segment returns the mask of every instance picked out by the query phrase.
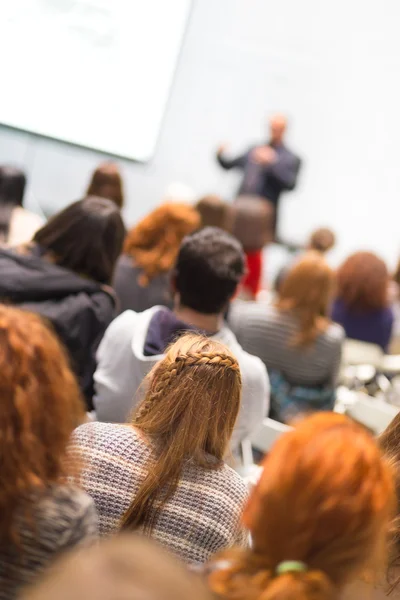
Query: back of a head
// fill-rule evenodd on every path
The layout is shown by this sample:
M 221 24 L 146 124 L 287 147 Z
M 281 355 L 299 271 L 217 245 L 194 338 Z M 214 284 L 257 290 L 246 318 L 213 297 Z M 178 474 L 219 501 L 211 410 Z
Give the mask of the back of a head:
M 256 251 L 261 250 L 264 246 L 272 241 L 274 236 L 273 231 L 274 212 L 275 210 L 271 202 L 263 198 L 255 196 L 239 196 L 233 206 L 233 234 L 240 242 L 246 251 Z
M 333 271 L 320 253 L 310 251 L 300 258 L 285 275 L 279 286 L 279 293 L 277 305 L 279 309 L 286 311 L 293 311 L 299 319 L 300 323 L 299 344 L 305 344 L 314 340 L 319 331 L 318 325 L 326 326 L 327 321 L 320 320 L 326 316 L 334 288 L 335 276 Z
M 34 585 L 22 594 L 21 600 L 133 600 L 189 600 L 211 600 L 200 579 L 192 575 L 175 559 L 160 548 L 143 537 L 125 535 L 105 541 L 99 546 L 74 552 L 58 562 Z
M 204 314 L 218 314 L 224 311 L 227 304 L 234 294 L 243 276 L 245 268 L 245 258 L 241 244 L 231 235 L 217 228 L 207 227 L 185 238 L 181 245 L 176 264 L 176 287 L 181 305 Z
M 132 257 L 134 261 L 143 271 L 140 281 L 141 285 L 147 285 L 151 279 L 160 274 L 170 272 L 176 260 L 180 245 L 184 237 L 200 227 L 200 217 L 194 208 L 190 205 L 182 203 L 168 202 L 158 207 L 150 213 L 128 232 L 124 245 L 124 253 Z
M 121 175 L 118 166 L 112 162 L 106 162 L 99 165 L 94 172 L 90 181 L 86 195 L 89 196 L 95 196 L 112 200 L 120 209 L 123 207 L 124 203 L 123 187 Z
M 312 233 L 310 237 L 309 245 L 309 249 L 324 253 L 328 252 L 334 246 L 336 241 L 336 237 L 334 233 L 331 229 L 327 228 L 319 228 Z
M 211 587 L 220 597 L 244 600 L 336 600 L 344 586 L 357 578 L 368 569 L 379 570 L 385 558 L 385 546 L 395 501 L 392 469 L 384 459 L 374 440 L 366 430 L 344 416 L 332 413 L 320 413 L 301 422 L 298 427 L 281 437 L 263 463 L 264 470 L 244 512 L 243 521 L 251 532 L 253 543 L 252 551 L 243 552 L 226 552 L 224 557 L 228 562 L 209 576 Z
M 121 252 L 125 234 L 125 229 L 119 209 L 111 200 L 90 196 L 70 205 L 50 219 L 48 223 L 35 234 L 33 241 L 39 245 L 44 253 L 48 253 L 57 264 L 87 278 L 102 284 L 110 284 L 116 261 Z
M 185 461 L 189 460 L 193 464 L 207 469 L 219 467 L 228 447 L 240 406 L 241 380 L 239 365 L 229 349 L 220 343 L 203 336 L 188 333 L 172 345 L 163 359 L 152 370 L 146 382 L 146 394 L 135 414 L 133 424 L 154 443 L 155 462 L 122 522 L 125 528 L 133 529 L 145 523 L 147 527 L 154 518 L 153 506 L 160 494 L 164 500 L 174 491 Z
M 0 240 L 6 242 L 8 238 L 12 213 L 15 207 L 22 206 L 24 193 L 26 184 L 26 177 L 23 171 L 17 168 L 10 166 L 0 166 Z
M 13 516 L 15 508 L 20 505 L 34 487 L 45 488 L 52 483 L 57 482 L 64 473 L 66 448 L 73 429 L 81 423 L 84 417 L 84 408 L 77 382 L 70 368 L 67 356 L 56 336 L 37 315 L 0 304 L 0 391 L 2 404 L 0 414 L 0 455 L 8 459 L 2 461 L 0 479 L 0 538 L 2 543 L 15 541 Z
M 230 233 L 232 232 L 233 222 L 233 206 L 223 200 L 220 196 L 214 195 L 208 195 L 201 198 L 196 205 L 196 209 L 199 213 L 201 218 L 201 227 L 218 227 Z
M 372 311 L 378 310 L 386 307 L 388 303 L 389 281 L 389 273 L 385 262 L 372 252 L 357 252 L 349 257 L 341 266 L 338 270 L 337 275 L 337 297 L 342 300 L 348 308 L 357 312 Z

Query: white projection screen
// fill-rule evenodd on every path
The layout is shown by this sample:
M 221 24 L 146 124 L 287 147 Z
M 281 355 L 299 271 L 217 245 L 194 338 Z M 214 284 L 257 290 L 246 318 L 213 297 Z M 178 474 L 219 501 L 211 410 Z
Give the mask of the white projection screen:
M 0 109 L 0 123 L 9 126 L 134 160 L 147 161 L 154 151 L 189 15 L 191 0 L 12 0 L 0 3 L 0 54 L 2 58 L 2 82 L 8 84 L 1 90 Z

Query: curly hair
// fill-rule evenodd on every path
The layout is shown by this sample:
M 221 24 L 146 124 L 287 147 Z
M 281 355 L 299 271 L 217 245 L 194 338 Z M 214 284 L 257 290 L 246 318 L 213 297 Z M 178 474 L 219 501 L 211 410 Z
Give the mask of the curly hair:
M 185 461 L 189 460 L 207 469 L 218 469 L 226 453 L 239 410 L 241 391 L 241 376 L 238 361 L 225 346 L 208 338 L 193 334 L 183 336 L 169 348 L 165 356 L 153 369 L 147 378 L 147 393 L 134 415 L 133 425 L 152 441 L 155 449 L 154 463 L 122 520 L 122 528 L 132 530 L 144 525 L 145 529 L 150 531 L 159 510 L 175 490 Z
M 66 475 L 65 466 L 66 447 L 72 430 L 84 419 L 84 407 L 76 380 L 69 366 L 65 352 L 48 326 L 36 315 L 18 309 L 0 305 L 0 395 L 1 399 L 0 422 L 0 539 L 2 543 L 18 543 L 18 535 L 14 527 L 14 516 L 17 509 L 22 511 L 28 525 L 33 521 L 29 497 L 32 491 L 44 489 L 49 485 L 58 481 Z
M 354 581 L 366 570 L 378 570 L 384 561 L 387 538 L 395 505 L 393 470 L 367 431 L 343 415 L 331 413 L 320 413 L 304 420 L 297 427 L 280 438 L 264 461 L 261 477 L 250 498 L 243 515 L 243 522 L 252 535 L 252 548 L 248 550 L 229 550 L 216 558 L 209 579 L 211 588 L 220 598 L 242 600 L 333 600 L 347 583 Z M 300 569 L 291 568 L 294 561 L 300 561 Z M 281 573 L 279 567 L 285 564 L 287 568 Z
M 349 308 L 355 311 L 371 311 L 381 309 L 388 305 L 389 279 L 389 273 L 385 262 L 373 253 L 369 252 L 357 252 L 349 257 L 341 266 L 338 270 L 337 275 L 337 297 L 342 300 L 345 304 Z
M 161 205 L 150 213 L 128 232 L 123 249 L 124 253 L 132 257 L 136 265 L 140 267 L 143 272 L 139 278 L 139 283 L 145 287 L 156 276 L 171 270 L 177 257 L 180 245 L 184 237 L 199 228 L 201 220 L 199 214 L 192 206 L 182 203 L 167 202 Z

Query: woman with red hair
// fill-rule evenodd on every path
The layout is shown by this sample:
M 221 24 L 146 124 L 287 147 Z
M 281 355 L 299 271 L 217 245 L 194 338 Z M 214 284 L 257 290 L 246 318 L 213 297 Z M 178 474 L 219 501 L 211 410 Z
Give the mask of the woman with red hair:
M 332 319 L 342 325 L 348 338 L 354 339 L 379 345 L 386 352 L 391 338 L 394 319 L 393 311 L 389 304 L 389 291 L 390 277 L 386 264 L 377 256 L 370 252 L 358 252 L 349 257 L 338 270 L 337 277 L 338 289 L 332 312 Z
M 62 552 L 84 542 L 90 542 L 97 537 L 97 517 L 93 502 L 83 491 L 67 484 L 67 477 L 73 474 L 66 467 L 66 449 L 72 430 L 84 420 L 84 408 L 77 382 L 69 367 L 65 352 L 54 335 L 38 316 L 13 308 L 0 305 L 0 508 L 0 598 L 9 600 L 15 598 L 19 589 L 30 582 Z
M 305 420 L 295 429 L 284 435 L 276 444 L 264 462 L 264 469 L 260 480 L 253 492 L 243 515 L 243 523 L 250 530 L 253 542 L 252 548 L 247 550 L 229 550 L 216 558 L 209 568 L 209 585 L 218 598 L 229 600 L 334 600 L 341 598 L 342 589 L 367 571 L 371 574 L 382 566 L 389 527 L 395 504 L 395 494 L 392 470 L 368 432 L 342 415 L 330 413 L 315 415 Z

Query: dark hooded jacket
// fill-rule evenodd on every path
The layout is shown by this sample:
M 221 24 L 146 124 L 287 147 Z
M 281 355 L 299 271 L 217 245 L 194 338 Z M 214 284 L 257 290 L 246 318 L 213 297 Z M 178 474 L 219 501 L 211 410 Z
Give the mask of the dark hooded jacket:
M 92 410 L 93 376 L 96 366 L 96 351 L 106 329 L 114 317 L 115 309 L 115 301 L 112 291 L 91 280 L 84 278 L 69 270 L 54 264 L 44 259 L 34 250 L 32 254 L 21 254 L 10 250 L 0 249 L 0 301 L 39 314 L 49 321 L 68 351 L 72 367 L 76 374 L 87 403 L 88 410 Z

